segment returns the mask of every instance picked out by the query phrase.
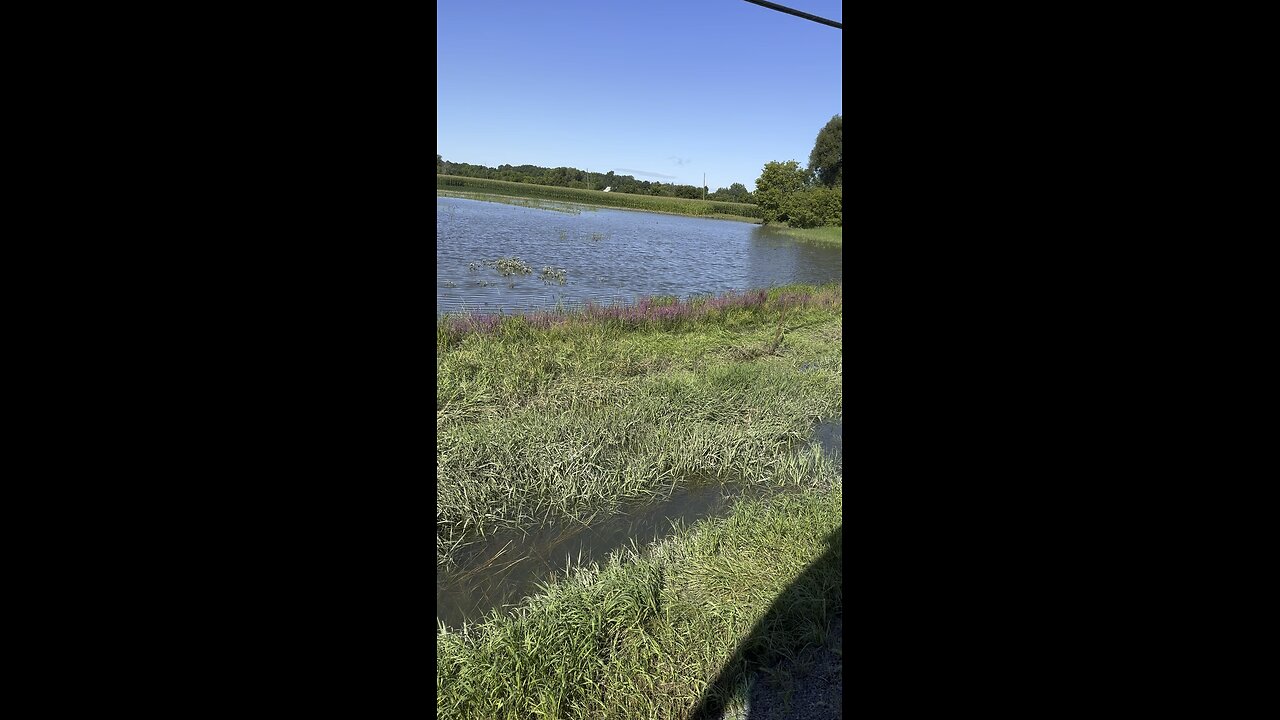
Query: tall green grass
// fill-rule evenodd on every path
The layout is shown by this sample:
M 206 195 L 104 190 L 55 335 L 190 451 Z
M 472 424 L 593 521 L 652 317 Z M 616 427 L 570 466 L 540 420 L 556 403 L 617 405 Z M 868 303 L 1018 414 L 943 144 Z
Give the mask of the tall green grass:
M 739 500 L 728 517 L 700 522 L 646 548 L 634 543 L 600 563 L 572 567 L 511 610 L 494 611 L 481 622 L 457 629 L 437 628 L 437 719 L 446 720 L 565 718 L 684 720 L 703 701 L 728 705 L 732 717 L 742 717 L 744 687 L 751 671 L 828 641 L 828 625 L 842 606 L 838 542 L 842 500 L 838 469 L 809 439 L 816 419 L 842 414 L 842 287 L 792 286 L 709 299 L 648 298 L 632 305 L 520 316 L 447 316 L 437 321 L 437 567 L 449 567 L 475 539 L 573 517 L 587 523 L 627 501 L 664 494 L 678 484 L 721 481 L 792 488 L 796 492 Z
M 797 286 L 743 296 L 760 300 L 750 304 L 718 304 L 714 300 L 648 303 L 648 314 L 630 312 L 645 303 L 611 313 L 585 311 L 552 316 L 541 326 L 522 316 L 468 324 L 446 316 L 437 327 L 437 565 L 449 567 L 468 544 L 496 532 L 606 513 L 627 502 L 657 496 L 690 482 L 720 482 L 802 487 L 809 483 L 821 462 L 801 452 L 817 420 L 840 414 L 842 357 L 840 285 L 823 287 Z
M 530 718 L 683 720 L 710 693 L 740 712 L 743 685 L 749 672 L 827 641 L 829 624 L 842 607 L 839 546 L 843 497 L 835 479 L 828 477 L 827 489 L 814 493 L 740 502 L 728 518 L 703 522 L 643 551 L 636 547 L 615 553 L 607 562 L 578 568 L 520 606 L 514 615 L 494 613 L 480 625 L 437 633 L 437 719 L 442 720 L 526 720 Z
M 775 231 L 794 238 L 821 244 L 841 246 L 843 239 L 843 228 L 838 226 L 830 226 L 811 228 L 793 228 L 782 225 L 770 227 Z
M 437 174 L 437 190 L 455 190 L 564 201 L 609 207 L 669 213 L 694 216 L 725 216 L 749 219 L 759 219 L 764 216 L 757 205 L 696 199 L 663 197 L 529 184 L 497 180 Z

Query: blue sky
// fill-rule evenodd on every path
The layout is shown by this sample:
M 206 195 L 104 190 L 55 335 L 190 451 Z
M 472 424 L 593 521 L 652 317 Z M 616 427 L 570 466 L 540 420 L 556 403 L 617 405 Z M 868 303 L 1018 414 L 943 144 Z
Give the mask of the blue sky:
M 493 166 L 526 164 L 636 175 L 637 179 L 701 186 L 704 171 L 711 191 L 738 181 L 751 190 L 765 162 L 794 160 L 806 166 L 816 135 L 831 117 L 842 112 L 842 30 L 737 0 L 439 0 L 437 14 L 437 151 L 445 160 Z M 780 4 L 842 23 L 839 0 L 774 0 Z

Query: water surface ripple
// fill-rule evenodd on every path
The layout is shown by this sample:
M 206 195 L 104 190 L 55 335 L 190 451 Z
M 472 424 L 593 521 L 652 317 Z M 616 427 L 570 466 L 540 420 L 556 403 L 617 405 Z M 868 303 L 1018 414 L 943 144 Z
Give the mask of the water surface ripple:
M 578 206 L 576 213 L 458 198 L 437 196 L 437 312 L 479 311 L 508 313 L 565 304 L 632 302 L 644 295 L 674 295 L 680 298 L 793 283 L 824 283 L 842 279 L 841 248 L 798 241 L 762 226 L 741 222 Z M 533 274 L 503 277 L 494 269 L 481 264 L 505 256 L 516 256 L 533 268 Z M 566 285 L 544 283 L 539 276 L 544 265 L 566 270 Z

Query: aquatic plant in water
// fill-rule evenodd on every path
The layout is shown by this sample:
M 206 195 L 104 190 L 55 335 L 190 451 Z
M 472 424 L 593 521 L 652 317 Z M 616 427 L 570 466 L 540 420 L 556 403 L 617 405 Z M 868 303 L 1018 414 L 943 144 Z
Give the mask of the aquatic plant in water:
M 513 257 L 500 259 L 495 266 L 502 275 L 506 276 L 516 274 L 520 274 L 527 275 L 532 273 L 532 268 L 518 258 Z
M 500 274 L 505 277 L 518 274 L 523 275 L 531 274 L 534 270 L 528 264 L 516 257 L 503 257 L 496 260 L 489 261 L 485 261 L 484 265 L 495 268 Z
M 546 283 L 558 282 L 561 286 L 566 284 L 567 270 L 562 268 L 558 269 L 545 265 L 542 269 L 540 278 Z

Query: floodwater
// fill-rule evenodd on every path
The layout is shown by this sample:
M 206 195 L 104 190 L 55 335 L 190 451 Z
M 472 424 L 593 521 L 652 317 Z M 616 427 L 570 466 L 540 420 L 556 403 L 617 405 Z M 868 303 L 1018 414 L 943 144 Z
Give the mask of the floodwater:
M 456 628 L 464 621 L 476 622 L 493 610 L 514 604 L 537 591 L 537 583 L 546 581 L 555 573 L 563 574 L 568 564 L 576 565 L 605 560 L 611 552 L 626 547 L 633 539 L 640 549 L 653 540 L 672 534 L 674 522 L 690 525 L 704 518 L 723 515 L 729 510 L 730 498 L 718 484 L 677 488 L 667 499 L 647 506 L 642 506 L 593 524 L 566 523 L 528 533 L 512 532 L 498 534 L 470 549 L 460 563 L 457 572 L 437 571 L 437 620 L 447 626 Z
M 572 307 L 590 300 L 601 304 L 632 302 L 645 295 L 672 295 L 680 298 L 797 283 L 817 284 L 842 280 L 842 249 L 795 240 L 764 226 L 741 222 L 533 201 L 543 208 L 441 196 L 437 196 L 437 312 L 515 312 L 560 305 Z M 483 262 L 515 256 L 532 268 L 532 274 L 504 276 Z M 565 270 L 565 285 L 540 279 L 543 266 Z
M 842 249 L 803 242 L 751 223 L 591 207 L 531 200 L 528 206 L 437 196 L 437 313 L 467 311 L 510 313 L 559 305 L 570 307 L 590 301 L 599 303 L 632 302 L 646 295 L 672 295 L 682 298 L 795 283 L 817 284 L 842 280 Z M 567 566 L 604 561 L 610 553 L 634 543 L 640 547 L 672 533 L 672 523 L 690 524 L 726 514 L 743 489 L 711 484 L 678 488 L 665 500 L 585 525 L 576 523 L 496 535 L 468 549 L 454 572 L 437 571 L 437 621 L 451 628 L 516 604 Z M 842 451 L 842 418 L 821 421 L 813 434 L 824 451 L 839 461 Z M 485 262 L 516 256 L 533 269 L 532 274 L 504 276 Z M 539 279 L 543 266 L 564 270 L 565 284 Z
M 842 417 L 821 421 L 815 429 L 815 436 L 824 453 L 829 456 L 836 462 L 837 466 L 842 467 Z
M 563 574 L 568 565 L 576 566 L 606 560 L 611 553 L 633 543 L 642 550 L 649 542 L 670 536 L 674 531 L 674 524 L 692 525 L 706 518 L 727 516 L 734 500 L 745 495 L 780 492 L 777 488 L 745 489 L 731 485 L 706 484 L 681 486 L 660 502 L 638 506 L 586 526 L 572 521 L 528 532 L 502 532 L 468 548 L 455 571 L 437 571 L 437 621 L 449 627 L 479 621 L 495 609 L 511 607 L 538 591 L 538 583 L 549 581 L 554 574 Z M 823 452 L 842 466 L 842 417 L 820 421 L 812 434 Z M 803 442 L 796 449 L 807 447 Z

